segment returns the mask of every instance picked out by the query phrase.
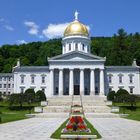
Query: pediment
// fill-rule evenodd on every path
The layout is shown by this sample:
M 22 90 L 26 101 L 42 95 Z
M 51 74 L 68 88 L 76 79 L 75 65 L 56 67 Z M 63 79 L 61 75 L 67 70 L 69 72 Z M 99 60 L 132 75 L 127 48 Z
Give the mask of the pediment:
M 102 60 L 106 59 L 95 55 L 93 55 L 91 54 L 78 51 L 74 51 L 72 52 L 60 55 L 54 57 L 49 59 L 50 60 Z

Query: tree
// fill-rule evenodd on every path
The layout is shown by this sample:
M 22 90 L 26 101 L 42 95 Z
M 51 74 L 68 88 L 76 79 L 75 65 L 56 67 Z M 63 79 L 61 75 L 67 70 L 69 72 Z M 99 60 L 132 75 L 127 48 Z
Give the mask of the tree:
M 25 101 L 29 104 L 30 104 L 35 101 L 35 93 L 34 89 L 29 88 L 29 89 L 26 90 L 24 94 L 25 96 Z
M 114 101 L 115 97 L 115 93 L 116 95 L 115 91 L 110 91 L 107 96 L 107 100 L 112 101 Z
M 42 90 L 38 90 L 35 95 L 35 99 L 37 102 L 46 101 L 46 97 L 44 92 Z

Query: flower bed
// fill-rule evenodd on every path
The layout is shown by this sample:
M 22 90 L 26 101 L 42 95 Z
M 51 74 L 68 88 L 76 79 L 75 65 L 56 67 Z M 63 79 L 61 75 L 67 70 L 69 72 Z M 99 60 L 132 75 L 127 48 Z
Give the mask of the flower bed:
M 90 132 L 90 130 L 87 126 L 87 125 L 84 120 L 83 117 L 79 116 L 74 116 L 70 117 L 70 118 L 67 124 L 66 123 L 66 127 L 64 128 L 62 132 L 64 133 L 71 132 Z

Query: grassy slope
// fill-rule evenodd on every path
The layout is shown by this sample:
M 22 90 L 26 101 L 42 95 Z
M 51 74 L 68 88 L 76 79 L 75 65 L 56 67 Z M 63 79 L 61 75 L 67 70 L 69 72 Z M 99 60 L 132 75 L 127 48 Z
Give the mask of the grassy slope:
M 140 103 L 139 101 L 136 105 L 136 110 L 131 110 L 130 108 L 130 104 L 124 103 L 114 103 L 113 105 L 121 107 L 120 108 L 120 113 L 123 113 L 128 114 L 130 115 L 125 118 L 130 119 L 140 121 Z
M 86 118 L 85 120 L 88 127 L 89 129 L 90 127 L 91 133 L 83 133 L 85 132 L 77 133 L 77 132 L 72 134 L 76 134 L 78 135 L 79 134 L 86 135 L 90 134 L 88 135 L 97 135 L 97 138 L 101 138 L 101 136 L 98 132 Z M 60 139 L 62 129 L 64 129 L 68 120 L 68 119 L 54 132 L 51 136 L 51 138 L 58 139 Z M 65 134 L 71 134 L 73 133 L 62 133 Z
M 10 110 L 8 106 L 8 103 L 2 102 L 0 102 L 0 112 L 1 112 L 0 116 L 2 120 L 2 123 L 14 121 L 23 119 L 27 118 L 25 116 L 25 114 L 29 113 L 29 110 L 27 109 L 25 109 L 26 106 L 27 108 L 27 104 L 22 107 L 24 107 L 24 109 L 20 110 L 19 109 L 15 110 Z M 33 108 L 32 111 L 33 113 Z M 17 107 L 18 109 L 18 106 Z

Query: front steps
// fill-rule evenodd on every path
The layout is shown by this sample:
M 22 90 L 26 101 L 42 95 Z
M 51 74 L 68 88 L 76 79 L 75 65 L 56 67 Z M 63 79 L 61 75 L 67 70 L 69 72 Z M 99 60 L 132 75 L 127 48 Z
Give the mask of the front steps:
M 83 111 L 86 113 L 110 113 L 111 111 L 111 109 L 107 106 L 106 105 L 106 98 L 105 96 L 101 97 L 97 95 L 93 96 L 80 96 L 82 97 L 78 96 L 56 96 L 49 98 L 48 99 L 48 106 L 44 107 L 43 110 L 44 113 L 59 113 L 61 112 L 68 113 L 71 111 L 71 107 L 72 103 L 74 105 L 81 105 L 81 99 L 82 101 Z M 73 99 L 73 103 L 72 101 Z

